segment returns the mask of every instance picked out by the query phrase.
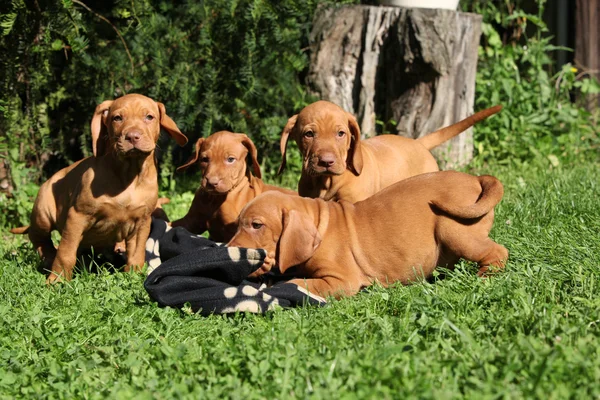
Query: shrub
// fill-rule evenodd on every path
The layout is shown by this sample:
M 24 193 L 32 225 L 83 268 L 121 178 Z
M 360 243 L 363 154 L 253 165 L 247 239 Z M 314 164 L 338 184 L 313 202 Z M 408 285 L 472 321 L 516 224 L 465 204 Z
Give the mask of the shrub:
M 16 189 L 13 200 L 0 200 L 0 225 L 15 217 L 31 205 L 35 185 L 69 163 L 90 154 L 89 125 L 91 113 L 100 101 L 127 93 L 138 92 L 160 100 L 192 143 L 181 151 L 165 138 L 158 145 L 167 154 L 161 162 L 160 182 L 162 190 L 173 192 L 180 179 L 174 180 L 173 168 L 186 160 L 196 139 L 222 129 L 247 133 L 257 145 L 266 179 L 273 180 L 279 161 L 279 135 L 288 117 L 312 100 L 305 91 L 303 79 L 308 67 L 307 47 L 313 12 L 319 4 L 354 3 L 358 0 L 215 0 L 176 2 L 164 0 L 49 0 L 41 1 L 9 0 L 0 4 L 0 91 L 0 130 L 6 134 L 0 144 L 0 156 L 9 160 Z M 464 9 L 484 15 L 483 34 L 477 78 L 477 110 L 500 102 L 506 108 L 500 115 L 476 127 L 475 137 L 478 159 L 520 163 L 542 158 L 554 163 L 588 157 L 597 153 L 598 139 L 589 122 L 590 115 L 571 102 L 570 95 L 574 89 L 591 92 L 599 88 L 594 80 L 578 80 L 570 65 L 553 74 L 548 52 L 554 50 L 541 17 L 544 1 L 537 0 L 538 14 L 528 14 L 520 10 L 520 1 L 501 1 L 463 0 Z M 292 145 L 286 174 L 277 182 L 294 187 L 299 171 L 299 155 Z
M 504 108 L 500 115 L 476 126 L 474 139 L 479 161 L 498 160 L 502 163 L 521 163 L 543 158 L 555 165 L 561 162 L 596 157 L 599 143 L 595 123 L 588 112 L 571 101 L 571 96 L 575 88 L 591 93 L 600 89 L 597 81 L 589 78 L 577 80 L 577 70 L 568 63 L 558 72 L 552 72 L 553 61 L 550 57 L 551 52 L 560 48 L 551 44 L 551 37 L 542 18 L 545 0 L 537 0 L 537 14 L 525 13 L 521 8 L 522 1 L 489 1 L 473 0 L 463 2 L 463 10 L 483 14 L 482 39 L 479 54 L 476 90 L 476 109 L 482 109 L 497 104 L 503 104 Z

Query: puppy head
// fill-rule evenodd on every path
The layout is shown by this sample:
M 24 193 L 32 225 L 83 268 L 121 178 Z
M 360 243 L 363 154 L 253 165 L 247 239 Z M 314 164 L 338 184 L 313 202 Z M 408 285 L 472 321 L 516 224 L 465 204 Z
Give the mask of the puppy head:
M 285 169 L 287 144 L 290 137 L 297 143 L 303 158 L 303 173 L 313 176 L 341 175 L 347 168 L 359 176 L 362 169 L 362 154 L 359 150 L 360 142 L 360 129 L 355 118 L 335 104 L 325 101 L 318 101 L 306 107 L 297 115 L 290 118 L 282 133 L 280 145 L 282 153 L 282 162 L 279 169 L 279 174 Z
M 261 178 L 261 173 L 257 158 L 257 150 L 254 144 L 245 134 L 221 131 L 211 135 L 207 138 L 198 139 L 195 149 L 195 155 L 185 164 L 179 167 L 178 171 L 185 169 L 197 162 L 202 173 L 201 187 L 210 193 L 219 194 L 227 193 L 237 186 L 242 180 L 251 178 L 251 173 L 246 163 L 246 156 L 250 155 L 252 162 L 252 171 L 256 177 Z
M 278 192 L 270 191 L 260 195 L 248 204 L 242 211 L 238 220 L 238 230 L 227 246 L 254 248 L 262 248 L 266 250 L 269 258 L 274 258 L 282 273 L 291 267 L 304 263 L 310 259 L 320 244 L 321 237 L 317 230 L 314 220 L 308 215 L 301 205 L 296 204 L 295 197 Z M 249 276 L 256 277 L 270 271 L 272 264 L 267 264 Z
M 146 157 L 154 151 L 160 132 L 160 128 L 165 129 L 174 140 L 181 146 L 187 144 L 187 137 L 181 133 L 174 121 L 167 115 L 164 105 L 145 96 L 137 94 L 129 94 L 114 100 L 105 101 L 97 106 L 91 123 L 92 143 L 94 156 L 102 156 L 107 152 L 112 151 L 120 157 Z

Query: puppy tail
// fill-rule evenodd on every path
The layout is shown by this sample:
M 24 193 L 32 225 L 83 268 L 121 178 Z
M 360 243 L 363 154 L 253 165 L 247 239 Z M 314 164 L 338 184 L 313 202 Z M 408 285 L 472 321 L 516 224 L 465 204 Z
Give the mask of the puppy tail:
M 432 201 L 432 204 L 437 208 L 454 217 L 465 219 L 473 219 L 482 217 L 488 213 L 499 203 L 503 196 L 504 190 L 502 183 L 495 177 L 488 175 L 483 175 L 476 178 L 479 180 L 481 187 L 481 192 L 477 201 L 473 204 L 467 207 L 454 205 L 450 202 L 446 202 Z
M 443 128 L 417 139 L 416 140 L 429 150 L 430 150 L 456 136 L 471 127 L 475 124 L 498 112 L 502 109 L 502 105 L 496 105 L 496 106 L 480 111 L 471 116 L 464 119 L 452 125 Z
M 27 234 L 29 231 L 29 226 L 23 226 L 25 227 L 20 227 L 11 229 L 10 232 L 14 234 Z

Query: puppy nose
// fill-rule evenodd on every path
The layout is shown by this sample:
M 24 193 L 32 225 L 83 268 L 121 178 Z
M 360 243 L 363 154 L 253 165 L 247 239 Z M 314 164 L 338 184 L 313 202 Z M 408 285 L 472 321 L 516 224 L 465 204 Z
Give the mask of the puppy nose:
M 217 177 L 207 177 L 207 182 L 209 185 L 214 187 L 215 186 L 219 183 L 220 179 Z
M 320 155 L 318 164 L 321 166 L 330 167 L 334 165 L 335 163 L 335 157 L 333 154 L 327 153 L 327 154 Z
M 125 139 L 135 144 L 137 142 L 141 139 L 141 133 L 137 131 L 132 131 L 127 133 Z

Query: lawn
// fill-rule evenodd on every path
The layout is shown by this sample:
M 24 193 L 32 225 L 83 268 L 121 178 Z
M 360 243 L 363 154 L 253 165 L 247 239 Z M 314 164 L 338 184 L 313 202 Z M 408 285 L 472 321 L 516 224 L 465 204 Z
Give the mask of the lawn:
M 477 279 L 475 266 L 466 262 L 436 281 L 385 289 L 378 287 L 321 308 L 311 307 L 275 311 L 266 315 L 198 316 L 185 311 L 158 308 L 143 291 L 143 276 L 100 269 L 99 274 L 83 271 L 70 283 L 46 288 L 43 276 L 34 270 L 38 258 L 24 238 L 11 236 L 3 226 L 0 263 L 0 394 L 1 398 L 28 397 L 71 398 L 289 398 L 514 398 L 600 398 L 600 167 L 599 163 L 550 168 L 529 166 L 519 168 L 492 165 L 475 172 L 496 174 L 505 184 L 505 197 L 497 208 L 496 223 L 491 236 L 512 252 L 505 272 L 488 279 Z M 191 195 L 175 196 L 168 210 L 173 218 L 184 212 Z

